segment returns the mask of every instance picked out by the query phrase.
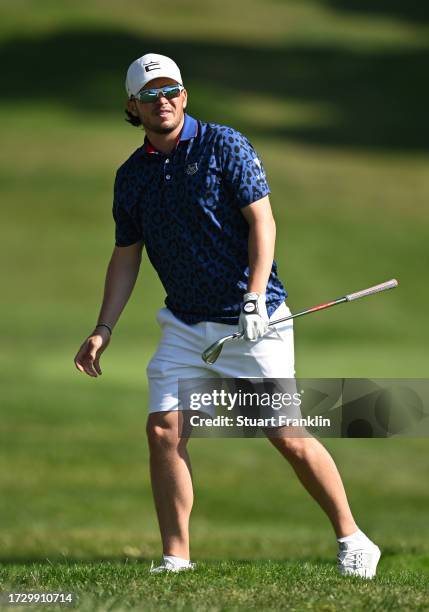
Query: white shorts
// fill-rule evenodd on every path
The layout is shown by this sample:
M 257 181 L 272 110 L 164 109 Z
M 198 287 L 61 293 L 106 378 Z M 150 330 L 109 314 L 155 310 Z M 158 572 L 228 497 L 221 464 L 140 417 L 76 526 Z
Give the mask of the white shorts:
M 157 315 L 157 321 L 162 329 L 162 335 L 158 348 L 149 363 L 147 369 L 149 384 L 149 413 L 163 411 L 174 411 L 179 409 L 178 394 L 178 379 L 219 377 L 228 378 L 295 378 L 294 357 L 293 320 L 284 322 L 269 330 L 264 337 L 254 342 L 241 339 L 226 342 L 218 359 L 213 365 L 205 364 L 201 356 L 202 352 L 217 339 L 233 333 L 237 330 L 236 326 L 211 322 L 203 322 L 193 325 L 186 324 L 173 315 L 169 309 L 161 308 Z M 284 302 L 273 314 L 270 320 L 286 317 L 291 312 Z

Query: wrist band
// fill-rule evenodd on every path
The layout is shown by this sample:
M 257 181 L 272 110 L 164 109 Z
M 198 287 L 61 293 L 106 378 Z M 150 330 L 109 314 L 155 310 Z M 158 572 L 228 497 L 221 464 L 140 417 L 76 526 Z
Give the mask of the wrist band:
M 95 328 L 102 326 L 102 327 L 106 327 L 109 331 L 110 335 L 112 335 L 112 328 L 108 325 L 104 323 L 98 323 Z

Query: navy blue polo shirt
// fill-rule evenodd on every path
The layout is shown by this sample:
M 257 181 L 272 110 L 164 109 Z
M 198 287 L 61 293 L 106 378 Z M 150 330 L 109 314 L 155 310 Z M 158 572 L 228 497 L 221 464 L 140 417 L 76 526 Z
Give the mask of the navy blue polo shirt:
M 198 121 L 185 114 L 185 121 L 176 148 L 168 155 L 156 151 L 147 140 L 118 170 L 115 181 L 113 211 L 116 227 L 116 245 L 121 248 L 143 240 L 150 260 L 158 274 L 167 294 L 165 304 L 179 319 L 188 324 L 208 321 L 237 324 L 243 295 L 246 291 L 249 277 L 248 250 L 249 226 L 242 213 L 242 208 L 264 197 L 270 192 L 262 164 L 255 150 L 244 136 L 230 127 Z M 269 317 L 284 300 L 287 294 L 277 275 L 277 265 L 273 262 L 266 292 Z

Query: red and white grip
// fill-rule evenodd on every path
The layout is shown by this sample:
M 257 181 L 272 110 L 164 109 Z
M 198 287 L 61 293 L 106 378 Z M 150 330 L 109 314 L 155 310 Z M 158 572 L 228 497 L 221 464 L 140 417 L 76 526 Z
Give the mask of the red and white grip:
M 383 291 L 387 290 L 392 289 L 398 286 L 398 282 L 395 278 L 385 282 L 351 294 L 345 295 L 347 301 L 351 301 L 377 293 Z

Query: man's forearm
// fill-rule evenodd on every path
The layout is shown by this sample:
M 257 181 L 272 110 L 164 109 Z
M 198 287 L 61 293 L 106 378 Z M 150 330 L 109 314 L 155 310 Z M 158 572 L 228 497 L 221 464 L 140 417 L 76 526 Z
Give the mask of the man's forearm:
M 259 222 L 252 223 L 249 228 L 249 240 L 248 244 L 249 258 L 249 279 L 247 292 L 265 293 L 273 262 L 276 231 L 274 219 L 269 218 Z
M 133 290 L 139 271 L 141 260 L 141 253 L 130 247 L 124 247 L 120 248 L 116 247 L 108 266 L 105 283 L 103 300 L 97 322 L 102 322 L 113 328 L 118 320 Z

